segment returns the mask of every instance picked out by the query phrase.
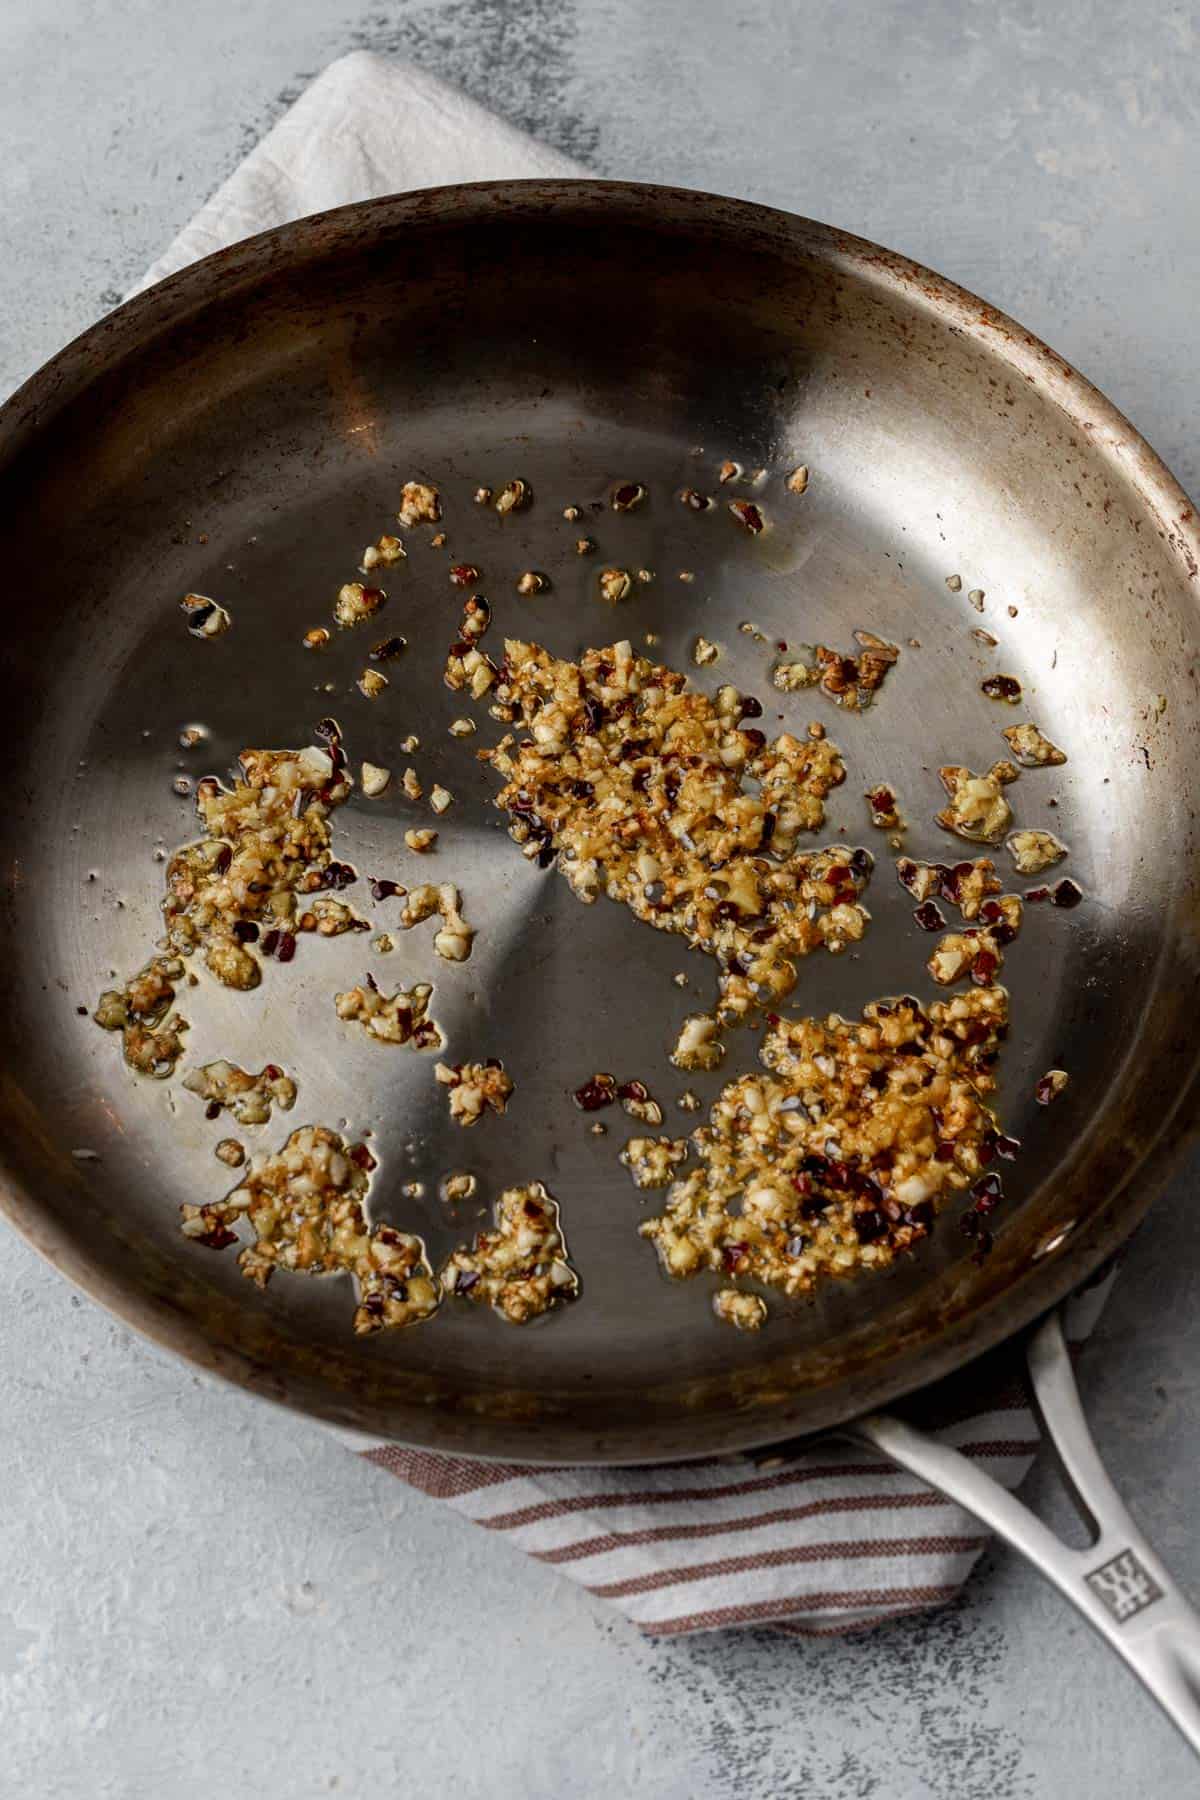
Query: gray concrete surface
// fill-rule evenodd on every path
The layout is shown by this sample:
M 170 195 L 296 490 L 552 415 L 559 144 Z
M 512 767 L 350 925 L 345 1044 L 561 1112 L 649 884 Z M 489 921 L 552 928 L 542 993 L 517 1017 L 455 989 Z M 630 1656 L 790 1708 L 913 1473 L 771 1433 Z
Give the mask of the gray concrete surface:
M 993 1554 L 956 1608 L 850 1641 L 807 1645 L 755 1634 L 651 1646 L 552 1572 L 525 1562 L 301 1425 L 193 1377 L 80 1301 L 7 1232 L 0 1242 L 0 1793 L 50 1800 L 283 1800 L 417 1791 L 559 1800 L 605 1793 L 777 1800 L 1011 1800 L 1072 1794 L 1173 1800 L 1196 1791 L 1196 1767 L 1132 1681 L 1010 1556 Z M 712 186 L 828 218 L 916 255 L 1008 308 L 1093 376 L 1132 415 L 1194 493 L 1200 489 L 1200 207 L 1196 9 L 1136 0 L 881 0 L 492 0 L 488 3 L 349 0 L 0 0 L 0 390 L 6 391 L 114 301 L 312 74 L 346 48 L 368 47 L 416 59 L 606 173 Z M 1191 1168 L 1140 1235 L 1083 1375 L 1097 1435 L 1137 1514 L 1199 1596 L 1200 1244 Z

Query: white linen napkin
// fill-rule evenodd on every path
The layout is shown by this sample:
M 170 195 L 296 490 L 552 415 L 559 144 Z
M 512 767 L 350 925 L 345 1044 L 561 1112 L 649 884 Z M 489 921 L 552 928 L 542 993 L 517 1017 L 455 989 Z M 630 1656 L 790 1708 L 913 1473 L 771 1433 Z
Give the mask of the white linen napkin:
M 672 1634 L 763 1622 L 808 1636 L 847 1631 L 947 1601 L 957 1593 L 988 1538 L 968 1515 L 873 1451 L 826 1440 L 764 1463 L 738 1459 L 657 1468 L 561 1470 L 484 1464 L 374 1443 L 342 1433 L 351 1448 L 607 1599 L 649 1633 Z M 317 211 L 402 190 L 481 179 L 583 175 L 583 170 L 423 71 L 365 52 L 336 61 L 314 82 L 146 273 L 139 290 L 244 237 Z M 1015 1355 L 985 1377 L 948 1423 L 941 1411 L 939 1434 L 1011 1488 L 1025 1476 L 1040 1442 Z M 1090 1331 L 1108 1288 L 1096 1283 L 1074 1303 L 1068 1331 L 1075 1341 Z
M 261 231 L 343 204 L 426 187 L 491 179 L 586 175 L 587 170 L 481 107 L 459 91 L 415 67 L 365 52 L 354 52 L 331 64 L 291 107 L 187 225 L 132 291 L 138 292 L 204 256 Z

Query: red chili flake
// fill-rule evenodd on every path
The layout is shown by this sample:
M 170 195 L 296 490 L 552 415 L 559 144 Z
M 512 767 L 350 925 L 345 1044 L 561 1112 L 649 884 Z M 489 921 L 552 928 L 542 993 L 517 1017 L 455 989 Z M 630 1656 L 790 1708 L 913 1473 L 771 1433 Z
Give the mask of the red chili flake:
M 787 651 L 788 645 L 786 640 L 778 640 L 776 643 L 776 648 L 778 652 L 783 653 Z
M 236 1242 L 236 1234 L 223 1224 L 216 1222 L 211 1225 L 204 1234 L 193 1238 L 193 1242 L 215 1250 L 220 1250 Z
M 766 740 L 765 734 L 759 729 L 752 727 L 740 727 L 741 734 L 754 749 L 761 749 L 765 746 Z
M 460 588 L 465 588 L 474 585 L 480 578 L 480 571 L 477 566 L 470 564 L 459 564 L 451 567 L 449 572 L 451 583 Z
M 1020 1151 L 1021 1146 L 1020 1141 L 1013 1137 L 1000 1134 L 995 1137 L 995 1149 L 997 1154 L 1006 1160 L 1014 1160 Z
M 752 695 L 742 695 L 740 706 L 740 717 L 745 718 L 756 718 L 762 716 L 763 710 L 761 702 Z
M 321 872 L 322 878 L 321 886 L 337 891 L 340 891 L 356 882 L 358 878 L 357 871 L 349 864 L 331 860 Z
M 1049 887 L 1042 886 L 1025 892 L 1024 898 L 1027 903 L 1039 903 L 1049 900 L 1052 896 Z
M 233 923 L 232 932 L 235 938 L 242 944 L 258 941 L 259 933 L 259 927 L 251 921 L 238 920 Z
M 941 930 L 946 925 L 946 919 L 937 906 L 932 900 L 928 900 L 915 910 L 913 916 L 916 923 L 925 931 L 932 932 Z
M 1022 690 L 1019 682 L 1013 677 L 1002 674 L 996 674 L 985 679 L 981 684 L 981 690 L 985 696 L 1015 704 L 1021 697 Z
M 896 872 L 899 882 L 910 892 L 914 891 L 918 878 L 919 872 L 917 863 L 910 858 L 900 858 L 896 864 Z
M 977 1210 L 983 1211 L 990 1210 L 992 1204 L 1002 1196 L 1002 1185 L 1000 1176 L 993 1172 L 981 1177 L 972 1185 L 971 1193 L 976 1202 L 987 1202 L 987 1205 L 978 1205 Z
M 918 1202 L 907 1208 L 903 1215 L 904 1223 L 913 1228 L 928 1232 L 932 1230 L 935 1214 L 933 1203 L 927 1199 Z
M 622 1084 L 617 1088 L 617 1098 L 623 1101 L 627 1100 L 644 1101 L 649 1098 L 649 1091 L 643 1083 L 637 1080 L 633 1080 Z
M 612 505 L 615 511 L 628 511 L 637 506 L 646 497 L 646 489 L 642 484 L 635 482 L 623 482 L 616 487 L 612 495 Z
M 857 1193 L 868 1198 L 875 1204 L 882 1203 L 882 1192 L 879 1181 L 866 1169 L 852 1169 L 849 1176 L 849 1186 Z
M 868 796 L 871 807 L 877 812 L 891 812 L 895 805 L 895 796 L 888 787 L 880 787 Z
M 350 1146 L 348 1153 L 350 1161 L 362 1170 L 369 1172 L 377 1168 L 377 1161 L 367 1147 L 361 1143 Z
M 205 1108 L 205 1118 L 211 1121 L 219 1117 L 221 1110 L 221 1105 L 217 1100 L 213 1099 L 208 1102 Z
M 985 985 L 993 978 L 999 965 L 997 957 L 991 952 L 985 950 L 979 952 L 974 961 L 971 970 L 972 980 L 978 985 Z
M 872 868 L 874 859 L 870 852 L 864 848 L 856 848 L 850 852 L 850 865 L 855 875 L 861 878 L 865 878 Z
M 1049 1105 L 1056 1097 L 1055 1088 L 1048 1076 L 1043 1075 L 1038 1081 L 1035 1088 L 1035 1098 L 1038 1104 L 1044 1106 Z
M 1055 907 L 1071 909 L 1077 906 L 1083 898 L 1083 892 L 1077 884 L 1069 878 L 1064 878 L 1057 883 L 1050 895 L 1051 902 Z
M 745 500 L 729 501 L 729 511 L 751 534 L 756 535 L 762 532 L 766 523 L 759 508 L 753 502 Z
M 859 1243 L 866 1244 L 876 1241 L 886 1234 L 887 1224 L 882 1212 L 874 1207 L 854 1213 L 852 1221 Z
M 837 886 L 850 882 L 852 878 L 850 868 L 844 865 L 834 865 L 827 872 L 825 879 L 830 885 Z
M 393 897 L 401 892 L 400 884 L 388 878 L 371 878 L 370 883 L 370 892 L 373 900 L 377 902 Z
M 275 954 L 280 942 L 280 932 L 274 929 L 267 932 L 262 940 L 261 947 L 262 954 L 269 957 Z
M 574 1103 L 585 1112 L 595 1111 L 614 1103 L 619 1095 L 614 1077 L 608 1073 L 596 1073 L 573 1093 Z
M 980 917 L 987 923 L 992 923 L 1003 918 L 1003 912 L 998 902 L 994 899 L 989 899 L 982 904 L 980 911 Z
M 401 654 L 406 647 L 406 641 L 402 636 L 394 635 L 374 645 L 368 652 L 368 660 L 372 662 L 379 662 L 393 659 Z M 468 646 L 464 645 L 460 654 L 464 654 Z
M 289 963 L 294 957 L 296 949 L 296 937 L 291 931 L 285 931 L 280 935 L 278 951 L 278 960 L 282 963 Z
M 478 1283 L 481 1277 L 479 1271 L 469 1270 L 464 1271 L 459 1270 L 455 1284 L 454 1291 L 465 1294 L 471 1291 Z
M 728 1272 L 737 1272 L 744 1258 L 748 1258 L 750 1247 L 748 1243 L 742 1242 L 726 1243 L 722 1248 L 722 1260 Z
M 694 511 L 706 511 L 712 507 L 713 502 L 710 498 L 691 488 L 682 489 L 679 497 L 682 504 Z
M 944 1163 L 954 1162 L 956 1151 L 954 1143 L 949 1141 L 942 1141 L 936 1147 L 934 1153 L 934 1159 L 939 1162 Z

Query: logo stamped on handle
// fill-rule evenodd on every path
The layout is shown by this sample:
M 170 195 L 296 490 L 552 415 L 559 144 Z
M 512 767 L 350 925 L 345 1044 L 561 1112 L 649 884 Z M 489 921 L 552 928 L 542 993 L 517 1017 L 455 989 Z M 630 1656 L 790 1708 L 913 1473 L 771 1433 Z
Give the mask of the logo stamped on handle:
M 1118 1623 L 1124 1623 L 1162 1597 L 1163 1592 L 1132 1549 L 1126 1549 L 1086 1576 L 1086 1582 Z

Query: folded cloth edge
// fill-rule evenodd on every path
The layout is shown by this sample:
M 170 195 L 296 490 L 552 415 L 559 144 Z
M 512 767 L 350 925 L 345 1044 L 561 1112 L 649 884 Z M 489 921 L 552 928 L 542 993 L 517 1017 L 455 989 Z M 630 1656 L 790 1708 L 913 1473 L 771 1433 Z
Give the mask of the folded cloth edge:
M 129 293 L 137 293 L 197 260 L 256 233 L 340 205 L 424 187 L 489 179 L 587 175 L 588 170 L 482 107 L 435 76 L 412 65 L 359 50 L 335 61 L 304 91 L 185 226 Z

